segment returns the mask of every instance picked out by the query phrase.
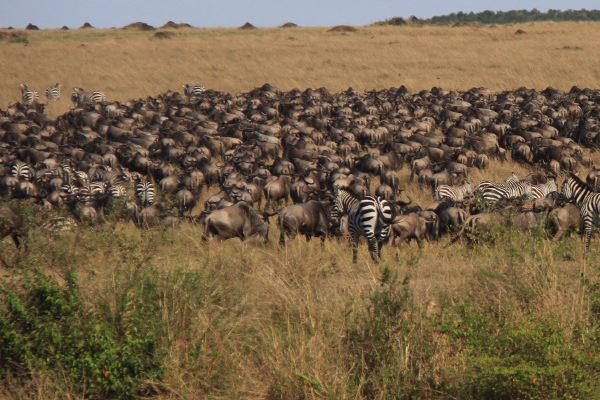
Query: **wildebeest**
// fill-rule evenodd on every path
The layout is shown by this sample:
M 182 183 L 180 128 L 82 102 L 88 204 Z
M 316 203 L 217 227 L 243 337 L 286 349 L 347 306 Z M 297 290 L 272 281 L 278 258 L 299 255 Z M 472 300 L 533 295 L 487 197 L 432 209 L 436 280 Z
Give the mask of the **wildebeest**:
M 423 240 L 426 239 L 428 231 L 428 222 L 425 218 L 420 216 L 415 211 L 406 215 L 397 216 L 392 223 L 392 230 L 393 234 L 392 239 L 392 244 L 395 245 L 397 240 L 401 242 L 409 242 L 412 240 L 416 240 L 419 248 L 423 248 Z
M 19 212 L 12 207 L 4 205 L 0 207 L 0 239 L 10 235 L 17 248 L 20 248 L 23 240 L 27 235 L 27 225 L 25 220 Z
M 238 237 L 243 241 L 255 234 L 264 238 L 265 244 L 268 240 L 269 226 L 268 221 L 268 217 L 260 214 L 245 202 L 242 201 L 231 206 L 210 212 L 206 217 L 204 223 L 204 231 L 203 240 L 208 241 L 211 237 L 215 236 L 222 240 Z
M 281 245 L 285 245 L 285 238 L 286 234 L 289 238 L 293 238 L 298 234 L 303 234 L 308 242 L 312 236 L 320 237 L 322 245 L 329 231 L 329 219 L 326 205 L 320 201 L 314 200 L 310 200 L 304 203 L 287 206 L 280 210 L 278 217 L 278 224 L 280 231 L 280 237 L 279 241 Z
M 563 207 L 556 208 L 548 214 L 548 228 L 552 236 L 553 240 L 560 240 L 565 234 L 580 228 L 581 222 L 581 214 L 578 208 L 573 204 L 567 204 Z

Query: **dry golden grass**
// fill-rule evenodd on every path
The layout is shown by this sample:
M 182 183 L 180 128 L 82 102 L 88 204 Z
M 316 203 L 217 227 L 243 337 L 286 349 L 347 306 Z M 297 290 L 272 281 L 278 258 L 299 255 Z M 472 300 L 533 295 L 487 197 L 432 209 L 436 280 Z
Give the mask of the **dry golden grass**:
M 567 258 L 550 242 L 533 243 L 524 236 L 509 236 L 495 247 L 487 245 L 472 249 L 460 244 L 444 249 L 445 242 L 427 243 L 421 251 L 415 245 L 384 249 L 384 262 L 379 266 L 372 263 L 363 244 L 357 266 L 351 263 L 347 244 L 333 240 L 326 242 L 324 251 L 317 241 L 294 240 L 283 250 L 276 244 L 277 228 L 273 229 L 271 243 L 265 246 L 257 240 L 202 243 L 200 239 L 200 227 L 185 224 L 177 230 L 140 231 L 129 225 L 119 225 L 117 235 L 107 227 L 95 231 L 84 229 L 52 238 L 44 238 L 43 232 L 33 232 L 32 252 L 25 262 L 45 264 L 43 274 L 60 279 L 76 265 L 83 297 L 89 305 L 107 304 L 114 307 L 118 296 L 136 274 L 141 259 L 144 270 L 156 272 L 153 281 L 159 291 L 161 316 L 171 343 L 166 356 L 162 398 L 297 398 L 301 393 L 308 398 L 361 398 L 358 388 L 351 383 L 350 370 L 353 361 L 347 355 L 346 342 L 352 314 L 365 312 L 371 292 L 379 288 L 381 268 L 386 267 L 403 278 L 409 276 L 414 299 L 413 311 L 424 319 L 440 315 L 442 307 L 465 302 L 493 304 L 499 314 L 505 313 L 508 320 L 518 320 L 524 313 L 534 313 L 538 318 L 559 316 L 562 328 L 570 335 L 588 318 L 588 300 L 581 298 L 580 266 L 583 260 L 578 237 L 566 239 Z M 46 377 L 40 375 L 23 388 L 17 384 L 0 393 L 5 398 L 61 398 L 56 393 L 67 393 Z M 460 361 L 464 355 L 442 334 L 432 356 L 440 370 Z M 525 309 L 516 296 L 515 282 L 533 294 Z M 15 271 L 0 270 L 5 285 L 12 286 Z M 2 243 L 2 249 L 11 256 L 10 243 Z M 523 242 L 534 246 L 521 253 Z M 271 394 L 274 388 L 283 391 L 278 397 Z M 307 381 L 320 383 L 316 390 Z M 69 257 L 66 265 L 60 262 L 61 257 Z M 42 257 L 41 248 L 51 249 Z M 194 352 L 200 345 L 201 355 Z
M 74 86 L 105 91 L 109 98 L 121 100 L 158 94 L 169 89 L 180 90 L 183 83 L 202 81 L 207 87 L 235 93 L 248 90 L 268 82 L 284 89 L 326 86 L 329 90 L 341 90 L 350 86 L 360 90 L 405 85 L 414 91 L 435 86 L 452 89 L 464 89 L 481 85 L 494 89 L 511 89 L 523 86 L 542 88 L 549 86 L 568 89 L 573 85 L 598 87 L 600 83 L 600 66 L 592 55 L 600 52 L 600 25 L 593 23 L 549 23 L 501 26 L 470 26 L 453 28 L 441 26 L 363 27 L 352 33 L 330 33 L 324 28 L 265 29 L 249 30 L 227 29 L 194 29 L 172 30 L 177 36 L 165 40 L 151 39 L 154 33 L 118 30 L 27 31 L 30 44 L 0 42 L 0 107 L 19 99 L 18 83 L 30 83 L 42 93 L 49 84 L 60 82 L 69 90 Z M 52 112 L 64 112 L 69 105 L 67 96 L 59 104 L 51 107 Z M 527 34 L 515 35 L 517 29 L 524 29 Z

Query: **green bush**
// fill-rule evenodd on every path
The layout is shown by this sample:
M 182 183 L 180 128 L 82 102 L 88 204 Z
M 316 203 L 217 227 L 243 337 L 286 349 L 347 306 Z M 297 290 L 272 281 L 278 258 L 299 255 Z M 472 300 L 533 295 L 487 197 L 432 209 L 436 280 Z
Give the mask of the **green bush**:
M 456 318 L 451 324 L 442 324 L 442 330 L 457 341 L 457 347 L 465 348 L 466 370 L 453 371 L 455 376 L 460 376 L 455 387 L 449 390 L 461 398 L 518 399 L 586 398 L 592 394 L 595 384 L 595 379 L 600 371 L 598 361 L 588 347 L 578 345 L 577 341 L 567 337 L 563 328 L 551 318 L 536 318 L 525 316 L 514 322 L 504 321 L 503 316 L 495 317 L 493 312 L 482 312 L 469 305 L 462 305 L 457 310 Z
M 371 294 L 369 308 L 350 322 L 347 337 L 347 344 L 352 363 L 357 365 L 354 370 L 354 381 L 363 396 L 368 399 L 379 398 L 409 398 L 419 391 L 421 372 L 426 369 L 431 353 L 427 341 L 428 334 L 419 324 L 412 298 L 408 277 L 400 282 L 397 276 L 388 269 L 384 267 L 380 281 L 380 288 Z
M 26 379 L 30 373 L 41 372 L 51 375 L 58 381 L 89 398 L 130 398 L 147 390 L 144 386 L 144 379 L 158 379 L 162 373 L 162 352 L 160 347 L 161 323 L 159 319 L 157 295 L 153 285 L 143 277 L 138 277 L 138 284 L 123 291 L 114 310 L 105 304 L 98 310 L 86 307 L 81 300 L 76 279 L 73 274 L 68 274 L 64 288 L 53 280 L 38 275 L 17 292 L 5 288 L 1 304 L 3 311 L 0 315 L 0 378 L 8 377 Z
M 506 305 L 500 309 L 492 297 L 483 296 L 473 303 L 446 304 L 439 315 L 424 316 L 413 301 L 408 280 L 401 282 L 386 269 L 382 273 L 381 285 L 370 297 L 367 309 L 359 312 L 348 324 L 349 328 L 346 339 L 355 386 L 363 397 L 369 399 L 429 398 L 524 399 L 589 398 L 599 390 L 598 379 L 600 375 L 600 344 L 597 326 L 582 326 L 572 331 L 562 326 L 559 320 L 551 315 L 540 315 L 533 310 L 528 310 L 528 306 L 540 293 L 523 283 L 511 283 L 510 276 L 500 271 L 482 270 L 480 279 L 491 281 L 498 280 L 513 290 L 508 292 L 521 312 Z M 436 363 L 441 357 L 447 360 L 441 370 Z

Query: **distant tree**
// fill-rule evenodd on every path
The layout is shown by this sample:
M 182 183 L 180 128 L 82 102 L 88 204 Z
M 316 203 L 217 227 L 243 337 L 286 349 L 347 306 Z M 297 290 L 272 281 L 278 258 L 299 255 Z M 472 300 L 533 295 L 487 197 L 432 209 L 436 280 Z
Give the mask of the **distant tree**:
M 522 10 L 498 11 L 487 10 L 477 13 L 471 12 L 467 13 L 463 12 L 458 12 L 440 16 L 435 16 L 429 19 L 422 21 L 436 24 L 472 23 L 493 24 L 498 24 L 519 23 L 537 21 L 600 21 L 600 10 L 589 10 L 585 9 L 577 10 L 562 10 L 550 9 L 544 13 L 535 8 L 531 10 L 520 9 Z M 380 25 L 401 25 L 405 23 L 404 19 L 400 17 L 395 17 L 382 21 L 374 23 Z

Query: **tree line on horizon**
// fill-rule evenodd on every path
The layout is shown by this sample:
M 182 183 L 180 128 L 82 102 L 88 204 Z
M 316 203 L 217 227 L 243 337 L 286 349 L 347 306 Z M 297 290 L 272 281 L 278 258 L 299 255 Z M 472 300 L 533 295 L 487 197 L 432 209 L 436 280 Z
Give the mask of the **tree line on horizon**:
M 489 24 L 503 24 L 542 21 L 600 21 L 600 10 L 589 10 L 585 9 L 577 10 L 561 10 L 551 9 L 546 12 L 543 12 L 535 8 L 531 10 L 520 9 L 522 10 L 496 11 L 486 10 L 478 13 L 472 12 L 458 12 L 440 16 L 435 16 L 429 19 L 423 19 L 418 21 L 436 24 L 474 23 Z M 409 22 L 401 17 L 393 17 L 383 21 L 378 21 L 374 24 L 381 25 L 401 25 Z M 415 20 L 418 18 L 410 17 L 409 20 Z

